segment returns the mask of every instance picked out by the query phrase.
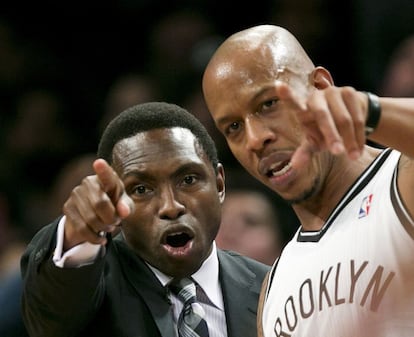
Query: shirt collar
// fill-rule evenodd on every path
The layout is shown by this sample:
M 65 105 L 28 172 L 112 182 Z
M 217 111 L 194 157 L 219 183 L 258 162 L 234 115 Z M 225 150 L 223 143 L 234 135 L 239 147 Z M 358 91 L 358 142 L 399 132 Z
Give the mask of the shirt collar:
M 223 301 L 222 292 L 219 280 L 219 263 L 217 255 L 217 250 L 215 242 L 213 240 L 211 253 L 209 256 L 203 263 L 199 269 L 191 277 L 198 283 L 212 303 L 220 309 L 224 310 L 224 306 Z M 165 286 L 171 281 L 172 277 L 168 276 L 152 266 L 148 264 L 151 270 L 152 270 L 163 286 Z

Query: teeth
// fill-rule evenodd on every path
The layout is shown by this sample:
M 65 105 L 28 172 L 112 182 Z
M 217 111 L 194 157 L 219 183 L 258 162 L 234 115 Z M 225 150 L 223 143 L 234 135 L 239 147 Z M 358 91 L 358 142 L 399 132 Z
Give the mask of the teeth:
M 272 171 L 272 176 L 276 177 L 279 176 L 280 176 L 286 173 L 291 167 L 291 163 L 289 162 L 288 164 L 284 166 L 281 170 L 276 171 L 276 170 L 271 169 Z

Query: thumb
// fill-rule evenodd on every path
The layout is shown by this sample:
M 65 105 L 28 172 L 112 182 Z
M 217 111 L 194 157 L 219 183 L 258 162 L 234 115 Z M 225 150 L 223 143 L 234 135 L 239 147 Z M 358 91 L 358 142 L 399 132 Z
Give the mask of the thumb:
M 291 159 L 291 166 L 296 169 L 301 168 L 307 165 L 311 159 L 312 153 L 316 151 L 316 147 L 311 144 L 310 142 L 305 140 L 296 150 L 293 155 Z
M 291 164 L 292 168 L 297 169 L 306 166 L 309 161 L 311 156 L 311 152 L 307 147 L 303 146 L 300 146 L 294 153 L 291 159 Z

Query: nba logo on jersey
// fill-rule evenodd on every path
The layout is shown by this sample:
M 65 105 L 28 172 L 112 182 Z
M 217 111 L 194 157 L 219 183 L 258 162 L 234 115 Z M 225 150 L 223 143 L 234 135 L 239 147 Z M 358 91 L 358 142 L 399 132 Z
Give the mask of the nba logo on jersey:
M 363 198 L 360 208 L 359 213 L 359 217 L 357 218 L 362 218 L 368 215 L 369 213 L 370 208 L 373 196 L 373 194 L 371 194 Z

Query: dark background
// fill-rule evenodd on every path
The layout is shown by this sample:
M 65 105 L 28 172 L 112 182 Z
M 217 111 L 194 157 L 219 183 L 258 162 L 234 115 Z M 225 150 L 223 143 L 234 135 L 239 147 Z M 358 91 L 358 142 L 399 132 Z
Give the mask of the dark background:
M 185 105 L 189 96 L 200 89 L 202 69 L 215 46 L 230 34 L 256 24 L 271 23 L 283 25 L 296 35 L 317 65 L 323 65 L 331 71 L 337 85 L 350 85 L 362 90 L 379 91 L 386 67 L 396 46 L 407 36 L 414 33 L 414 0 L 361 0 L 357 1 L 297 0 L 220 1 L 216 0 L 173 1 L 160 0 L 89 1 L 77 2 L 40 1 L 34 2 L 14 1 L 12 5 L 3 3 L 0 7 L 0 129 L 1 151 L 0 183 L 4 222 L 22 230 L 26 240 L 50 218 L 41 212 L 42 204 L 35 202 L 47 195 L 60 169 L 71 159 L 83 153 L 95 152 L 101 130 L 99 126 L 106 108 L 106 99 L 113 83 L 120 76 L 130 73 L 137 73 L 151 78 L 158 88 L 158 98 Z M 39 138 L 50 136 L 44 145 L 30 148 L 13 144 L 19 141 L 19 134 L 30 135 L 29 131 L 14 132 L 18 125 L 24 124 L 24 109 L 32 92 L 45 92 L 58 102 L 54 123 L 58 125 L 55 136 L 47 129 L 34 132 L 32 144 Z M 210 46 L 198 59 L 198 65 L 192 64 L 186 57 L 196 49 L 181 50 L 180 44 L 174 45 L 177 34 L 172 27 L 164 40 L 156 41 L 156 31 L 167 17 L 179 12 L 185 12 L 208 23 L 208 34 L 201 35 L 200 41 L 210 41 Z M 287 210 L 285 235 L 290 236 L 295 220 Z M 223 152 L 222 159 L 228 167 L 238 169 L 237 164 L 227 152 Z M 170 55 L 171 44 L 181 55 L 184 65 L 178 65 Z M 34 123 L 29 120 L 25 128 L 34 129 Z
M 265 192 L 272 201 L 279 215 L 282 237 L 286 242 L 298 227 L 298 221 L 289 206 L 243 171 L 229 152 L 221 136 L 213 126 L 200 94 L 202 71 L 212 52 L 224 38 L 235 32 L 257 24 L 271 23 L 283 26 L 296 35 L 316 65 L 323 65 L 330 71 L 337 85 L 350 85 L 358 89 L 389 95 L 383 83 L 399 82 L 404 77 L 413 84 L 399 92 L 394 84 L 392 95 L 414 95 L 414 47 L 397 52 L 406 37 L 414 37 L 414 0 L 257 0 L 253 1 L 197 0 L 170 0 L 72 1 L 3 1 L 0 7 L 0 336 L 27 337 L 20 315 L 21 281 L 19 267 L 20 256 L 34 233 L 61 213 L 61 208 L 74 184 L 91 171 L 91 161 L 94 157 L 101 132 L 108 120 L 128 106 L 146 100 L 164 100 L 182 105 L 197 115 L 208 128 L 218 146 L 220 158 L 225 165 L 227 189 L 248 188 Z M 389 65 L 396 64 L 405 60 L 400 74 L 391 81 L 388 76 Z

